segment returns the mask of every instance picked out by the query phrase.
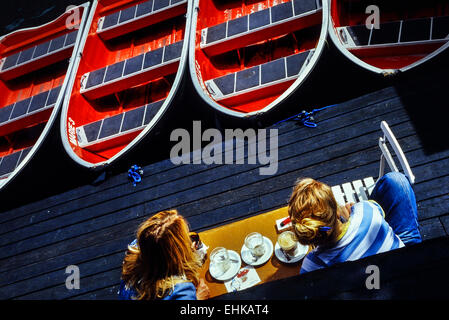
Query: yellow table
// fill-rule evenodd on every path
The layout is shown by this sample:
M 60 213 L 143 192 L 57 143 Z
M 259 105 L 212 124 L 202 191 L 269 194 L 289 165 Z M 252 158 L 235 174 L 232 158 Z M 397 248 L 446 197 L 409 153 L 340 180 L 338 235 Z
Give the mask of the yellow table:
M 209 253 L 216 247 L 224 247 L 230 250 L 233 250 L 240 254 L 246 235 L 252 232 L 258 232 L 272 241 L 274 247 L 276 243 L 279 232 L 277 230 L 275 221 L 281 218 L 288 216 L 287 207 L 276 210 L 212 229 L 199 233 L 202 242 L 209 246 L 207 258 L 202 268 L 201 275 L 205 280 L 210 289 L 211 294 L 211 298 L 227 293 L 224 283 L 216 280 L 212 278 L 209 272 Z M 264 264 L 255 268 L 261 280 L 259 284 L 294 276 L 299 274 L 302 261 L 290 264 L 279 261 L 274 252 L 271 258 Z M 242 258 L 242 268 L 246 265 Z

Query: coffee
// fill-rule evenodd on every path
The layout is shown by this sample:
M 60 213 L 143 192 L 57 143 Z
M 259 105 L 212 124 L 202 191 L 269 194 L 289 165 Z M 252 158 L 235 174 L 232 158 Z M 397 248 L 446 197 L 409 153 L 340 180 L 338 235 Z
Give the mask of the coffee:
M 292 257 L 296 254 L 295 253 L 297 246 L 297 239 L 295 235 L 292 231 L 285 231 L 279 235 L 278 239 L 278 243 L 282 250 L 288 255 Z

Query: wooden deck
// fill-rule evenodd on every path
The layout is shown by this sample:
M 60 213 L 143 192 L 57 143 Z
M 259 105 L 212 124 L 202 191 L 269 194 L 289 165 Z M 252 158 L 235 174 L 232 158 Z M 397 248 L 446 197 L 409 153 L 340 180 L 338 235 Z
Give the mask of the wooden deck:
M 321 111 L 316 117 L 318 128 L 307 128 L 288 121 L 279 125 L 279 170 L 275 176 L 260 176 L 258 165 L 174 165 L 168 160 L 146 165 L 143 181 L 133 188 L 125 172 L 111 177 L 99 185 L 87 185 L 11 210 L 0 213 L 0 299 L 115 299 L 121 272 L 121 264 L 127 244 L 132 241 L 138 224 L 161 209 L 175 208 L 187 218 L 193 230 L 199 231 L 285 206 L 295 180 L 299 177 L 309 176 L 333 185 L 371 176 L 377 177 L 380 153 L 377 145 L 380 134 L 380 121 L 387 121 L 402 147 L 416 176 L 415 192 L 417 197 L 421 232 L 425 240 L 446 236 L 449 229 L 449 145 L 447 138 L 446 98 L 449 85 L 445 79 L 426 86 L 421 82 L 386 88 Z M 78 265 L 81 275 L 81 289 L 69 291 L 65 286 L 65 268 L 70 265 Z

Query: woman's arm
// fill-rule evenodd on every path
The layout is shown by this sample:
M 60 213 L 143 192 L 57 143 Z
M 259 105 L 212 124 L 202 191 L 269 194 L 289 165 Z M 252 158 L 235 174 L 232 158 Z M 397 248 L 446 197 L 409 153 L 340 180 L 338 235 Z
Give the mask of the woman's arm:
M 200 281 L 198 285 L 196 294 L 197 298 L 197 300 L 205 300 L 209 298 L 210 296 L 210 292 L 209 288 L 206 284 L 204 280 L 205 279 L 200 279 Z
M 339 206 L 338 211 L 337 209 L 337 214 L 339 218 L 343 218 L 346 221 L 348 221 L 350 217 L 350 212 L 351 214 L 352 206 L 355 204 L 353 203 L 348 203 L 344 205 L 346 206 Z

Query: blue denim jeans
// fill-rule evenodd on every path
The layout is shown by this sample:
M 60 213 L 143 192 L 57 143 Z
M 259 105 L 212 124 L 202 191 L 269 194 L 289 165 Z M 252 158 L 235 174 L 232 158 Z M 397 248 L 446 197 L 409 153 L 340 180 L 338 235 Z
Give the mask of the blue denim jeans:
M 415 195 L 410 183 L 406 176 L 401 173 L 395 172 L 389 172 L 378 180 L 369 199 L 376 201 L 383 209 L 385 213 L 385 219 L 406 246 L 412 244 L 420 243 L 422 240 L 419 230 L 417 208 Z

